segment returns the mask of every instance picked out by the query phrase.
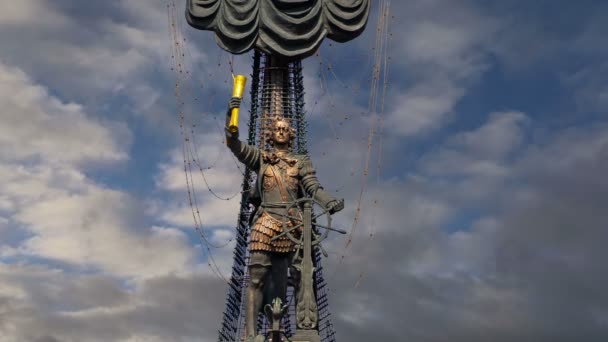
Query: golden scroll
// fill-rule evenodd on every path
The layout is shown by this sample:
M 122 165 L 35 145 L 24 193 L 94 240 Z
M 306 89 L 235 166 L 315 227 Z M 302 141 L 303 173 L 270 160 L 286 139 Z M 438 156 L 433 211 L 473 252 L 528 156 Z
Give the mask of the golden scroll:
M 243 75 L 236 75 L 234 78 L 233 97 L 238 97 L 242 99 L 243 93 L 247 78 Z M 231 114 L 228 129 L 234 133 L 238 131 L 238 117 L 240 108 L 236 107 L 231 110 Z

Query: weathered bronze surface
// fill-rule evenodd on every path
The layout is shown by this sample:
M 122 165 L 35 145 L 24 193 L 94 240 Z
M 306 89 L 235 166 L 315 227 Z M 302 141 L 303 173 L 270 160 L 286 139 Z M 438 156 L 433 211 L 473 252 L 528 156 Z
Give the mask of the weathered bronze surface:
M 263 251 L 281 253 L 293 252 L 295 250 L 293 242 L 286 236 L 282 236 L 272 241 L 270 240 L 283 231 L 282 222 L 266 212 L 264 212 L 257 220 L 255 224 L 253 225 L 250 237 L 250 251 Z M 293 226 L 293 223 L 288 223 L 288 227 Z
M 312 247 L 311 206 L 313 200 L 331 213 L 337 212 L 343 208 L 343 201 L 339 201 L 324 191 L 317 179 L 315 170 L 309 158 L 305 155 L 296 154 L 289 151 L 294 135 L 293 130 L 284 118 L 276 116 L 269 127 L 266 135 L 273 150 L 267 151 L 245 144 L 238 139 L 238 131 L 234 132 L 226 128 L 227 144 L 238 160 L 259 174 L 251 195 L 260 203 L 253 218 L 249 249 L 251 253 L 249 268 L 250 281 L 247 291 L 246 314 L 246 334 L 249 340 L 254 340 L 256 333 L 256 318 L 262 307 L 264 290 L 267 285 L 274 290 L 269 295 L 270 299 L 279 298 L 284 301 L 287 287 L 287 269 L 293 256 L 295 244 L 286 234 L 280 234 L 292 228 L 291 237 L 304 233 L 303 241 L 299 246 L 302 250 L 301 262 L 297 267 L 301 282 L 297 288 L 297 324 L 299 329 L 315 329 L 318 320 L 312 280 L 313 269 L 311 254 Z M 307 197 L 311 198 L 302 211 L 294 204 Z M 227 113 L 227 119 L 232 108 L 240 104 L 240 99 L 232 98 Z M 271 275 L 269 284 L 265 284 L 269 271 Z
M 283 305 L 283 304 L 280 298 L 275 298 L 271 304 L 266 304 L 264 308 L 265 313 L 270 323 L 270 327 L 269 332 L 271 337 L 270 342 L 278 342 L 282 341 L 282 337 L 283 331 L 280 326 L 281 321 L 288 309 L 288 305 Z
M 312 212 L 312 204 L 307 201 L 304 205 L 304 220 L 303 255 L 301 264 L 295 266 L 301 275 L 300 291 L 298 291 L 298 300 L 296 310 L 296 316 L 297 326 L 299 329 L 312 330 L 317 328 L 317 324 L 318 318 L 316 302 L 314 297 L 313 280 L 314 267 L 313 266 L 311 253 L 312 247 L 312 232 L 310 219 Z

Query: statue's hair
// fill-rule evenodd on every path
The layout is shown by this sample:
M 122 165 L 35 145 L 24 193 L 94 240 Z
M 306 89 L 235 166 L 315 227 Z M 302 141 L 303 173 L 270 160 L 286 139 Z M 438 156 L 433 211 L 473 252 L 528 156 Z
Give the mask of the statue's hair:
M 274 115 L 273 117 L 266 119 L 270 122 L 267 123 L 266 128 L 263 133 L 264 140 L 269 146 L 274 146 L 273 135 L 276 125 L 280 122 L 287 123 L 289 128 L 288 132 L 289 136 L 288 141 L 288 148 L 292 148 L 294 144 L 296 134 L 296 130 L 289 123 L 287 118 L 278 115 Z

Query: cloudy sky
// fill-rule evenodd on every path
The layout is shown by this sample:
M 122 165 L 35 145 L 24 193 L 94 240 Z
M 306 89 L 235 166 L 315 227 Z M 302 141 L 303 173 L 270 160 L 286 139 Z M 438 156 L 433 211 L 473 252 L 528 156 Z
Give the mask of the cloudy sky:
M 389 78 L 383 114 L 368 111 L 378 7 L 375 1 L 367 31 L 358 40 L 345 44 L 325 43 L 319 53 L 304 62 L 310 129 L 310 152 L 324 187 L 346 200 L 346 209 L 336 216 L 337 224 L 351 231 L 353 242 L 346 247 L 346 236 L 334 236 L 326 244 L 325 274 L 331 288 L 330 305 L 338 341 L 608 341 L 608 210 L 608 114 L 608 21 L 608 3 L 601 1 L 528 1 L 402 0 L 391 2 Z M 180 81 L 187 129 L 193 131 L 198 155 L 210 188 L 220 197 L 231 197 L 239 191 L 241 174 L 222 142 L 219 121 L 231 91 L 229 55 L 216 47 L 211 34 L 189 28 L 183 18 L 185 2 L 168 0 L 52 1 L 0 1 L 0 341 L 216 341 L 227 287 L 209 267 L 209 252 L 197 235 L 187 197 L 172 60 L 170 20 L 174 17 L 185 40 L 184 61 L 189 74 Z M 204 231 L 211 243 L 225 247 L 209 249 L 223 274 L 229 274 L 239 195 L 226 202 L 213 196 L 198 172 L 194 178 Z M 251 54 L 234 58 L 235 73 L 250 74 Z M 369 162 L 369 176 L 363 177 L 370 127 L 376 127 Z M 364 191 L 359 222 L 353 226 L 362 187 Z

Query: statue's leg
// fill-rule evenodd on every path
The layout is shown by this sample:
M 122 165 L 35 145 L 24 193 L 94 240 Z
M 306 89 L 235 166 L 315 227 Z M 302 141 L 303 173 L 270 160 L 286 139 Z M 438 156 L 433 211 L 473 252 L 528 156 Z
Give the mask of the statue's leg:
M 262 308 L 263 298 L 264 281 L 271 264 L 270 257 L 267 252 L 253 251 L 250 256 L 249 273 L 250 278 L 249 285 L 247 289 L 246 318 L 246 335 L 249 337 L 256 336 L 257 332 L 257 318 L 258 314 Z
M 288 273 L 289 261 L 288 254 L 284 253 L 276 253 L 272 255 L 272 264 L 271 271 L 272 287 L 271 298 L 268 299 L 271 301 L 278 297 L 285 303 L 286 299 L 288 282 Z

